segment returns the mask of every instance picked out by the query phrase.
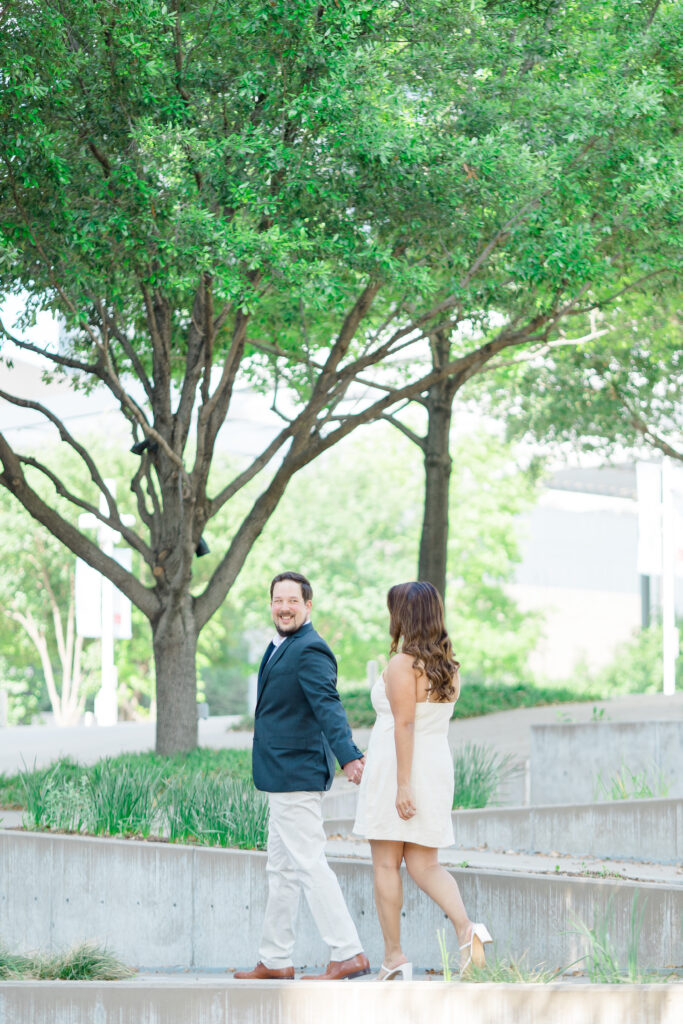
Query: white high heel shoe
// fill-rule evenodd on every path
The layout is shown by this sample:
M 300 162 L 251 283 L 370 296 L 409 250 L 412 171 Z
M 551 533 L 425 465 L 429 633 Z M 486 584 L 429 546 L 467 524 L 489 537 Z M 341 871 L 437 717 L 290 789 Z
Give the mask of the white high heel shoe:
M 464 963 L 461 963 L 460 974 L 462 976 L 473 966 L 480 968 L 485 967 L 486 962 L 484 945 L 492 942 L 493 940 L 486 926 L 481 923 L 475 923 L 472 927 L 470 938 L 466 943 L 459 947 L 460 951 L 468 950 L 467 958 Z
M 383 964 L 382 965 L 376 979 L 379 982 L 383 982 L 395 980 L 400 976 L 402 981 L 411 981 L 413 968 L 411 961 L 398 965 L 392 969 Z

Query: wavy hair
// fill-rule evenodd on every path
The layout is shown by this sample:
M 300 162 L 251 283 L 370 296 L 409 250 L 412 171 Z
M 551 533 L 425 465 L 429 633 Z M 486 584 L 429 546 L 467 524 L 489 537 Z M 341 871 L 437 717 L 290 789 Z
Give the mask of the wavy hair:
M 414 657 L 413 668 L 426 674 L 428 682 L 428 695 L 438 702 L 457 700 L 460 688 L 458 672 L 459 662 L 455 659 L 451 642 L 445 627 L 443 602 L 439 593 L 430 582 L 409 582 L 392 586 L 388 592 L 387 603 L 390 615 L 391 654 L 397 653 L 401 641 L 401 651 Z

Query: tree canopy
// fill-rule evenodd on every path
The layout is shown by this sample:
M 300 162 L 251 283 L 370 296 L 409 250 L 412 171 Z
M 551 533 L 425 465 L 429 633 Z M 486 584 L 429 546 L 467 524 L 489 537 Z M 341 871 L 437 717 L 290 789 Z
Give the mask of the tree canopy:
M 670 278 L 680 262 L 680 79 L 683 15 L 680 3 L 603 0 L 594 4 L 545 2 L 346 0 L 322 3 L 305 0 L 197 0 L 160 4 L 154 0 L 20 0 L 3 10 L 0 40 L 0 294 L 26 293 L 26 323 L 39 307 L 59 314 L 65 329 L 58 348 L 17 342 L 42 353 L 83 388 L 102 381 L 117 397 L 142 454 L 131 484 L 144 530 L 126 528 L 88 447 L 61 423 L 54 424 L 108 502 L 107 520 L 143 558 L 142 576 L 124 570 L 39 496 L 28 470 L 47 476 L 57 491 L 98 516 L 97 504 L 66 488 L 49 466 L 0 440 L 1 483 L 62 542 L 115 582 L 151 622 L 156 660 L 160 750 L 186 749 L 195 743 L 195 655 L 197 635 L 224 599 L 293 474 L 362 423 L 371 422 L 450 375 L 461 385 L 501 351 L 542 342 L 630 289 Z M 231 480 L 207 484 L 218 433 L 227 417 L 236 380 L 282 381 L 289 392 L 279 435 Z M 216 571 L 198 591 L 192 585 L 193 556 L 207 523 L 267 467 L 260 493 L 246 513 L 235 517 Z M 447 362 L 427 368 L 413 355 L 438 330 L 453 338 Z M 40 403 L 1 391 L 0 396 L 52 416 Z M 396 384 L 392 359 L 409 359 L 409 373 Z

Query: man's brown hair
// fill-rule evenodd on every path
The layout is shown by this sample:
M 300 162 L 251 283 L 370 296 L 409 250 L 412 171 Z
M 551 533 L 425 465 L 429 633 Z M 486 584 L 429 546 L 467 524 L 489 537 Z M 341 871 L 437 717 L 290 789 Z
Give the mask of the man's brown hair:
M 273 578 L 270 587 L 270 596 L 272 601 L 275 584 L 279 582 L 287 580 L 291 580 L 299 584 L 301 588 L 303 599 L 305 603 L 312 601 L 313 593 L 312 586 L 309 580 L 302 574 L 292 571 L 284 571 Z

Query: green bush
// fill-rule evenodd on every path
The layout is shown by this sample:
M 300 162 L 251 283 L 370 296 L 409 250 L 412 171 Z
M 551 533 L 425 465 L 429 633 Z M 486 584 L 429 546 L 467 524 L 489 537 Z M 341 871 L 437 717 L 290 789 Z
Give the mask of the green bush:
M 82 776 L 86 782 L 87 806 L 82 822 L 85 831 L 95 834 L 149 835 L 153 828 L 154 821 L 157 814 L 156 803 L 162 775 L 162 766 L 158 764 L 128 762 L 118 763 L 113 759 L 105 758 L 94 765 Z
M 63 759 L 46 769 L 24 770 L 19 778 L 25 815 L 24 820 L 28 827 L 79 833 L 147 836 L 154 833 L 165 833 L 174 841 L 188 841 L 210 845 L 236 846 L 244 848 L 264 848 L 267 840 L 267 800 L 253 788 L 250 769 L 251 755 L 249 750 L 217 750 L 197 749 L 190 754 L 164 758 L 154 754 L 128 754 L 115 758 L 106 758 L 89 767 Z
M 198 773 L 188 779 L 179 777 L 168 787 L 161 800 L 161 812 L 170 841 L 196 842 L 201 844 L 250 849 L 264 849 L 267 843 L 268 829 L 268 805 L 266 796 L 255 789 L 252 784 L 238 779 L 210 778 Z
M 454 717 L 459 718 L 475 717 L 503 710 L 599 699 L 597 693 L 585 688 L 579 693 L 567 685 L 539 684 L 528 682 L 513 684 L 482 681 L 472 677 L 465 676 L 462 681 L 460 696 L 455 706 Z M 352 728 L 370 727 L 374 724 L 375 714 L 370 698 L 370 691 L 366 686 L 342 691 L 340 695 Z
M 485 808 L 504 780 L 521 773 L 522 767 L 511 754 L 501 754 L 484 745 L 480 745 L 468 743 L 454 754 L 454 789 L 453 808 Z
M 82 943 L 65 953 L 48 955 L 30 954 L 24 956 L 10 953 L 0 946 L 0 979 L 13 980 L 37 979 L 42 980 L 54 979 L 63 980 L 119 980 L 132 977 L 136 972 L 123 964 L 109 952 L 91 943 Z

